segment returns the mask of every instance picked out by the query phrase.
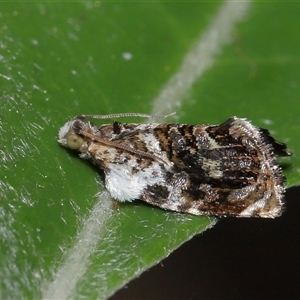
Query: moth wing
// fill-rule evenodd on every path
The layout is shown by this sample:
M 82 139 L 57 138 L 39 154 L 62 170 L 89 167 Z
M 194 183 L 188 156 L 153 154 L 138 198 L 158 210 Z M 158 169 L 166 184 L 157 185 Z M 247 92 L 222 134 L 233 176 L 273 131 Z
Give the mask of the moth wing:
M 170 210 L 182 213 L 189 213 L 195 215 L 217 216 L 258 217 L 274 218 L 281 215 L 282 207 L 281 199 L 275 196 L 274 186 L 269 182 L 264 182 L 263 185 L 257 184 L 249 185 L 239 189 L 232 189 L 216 187 L 212 187 L 211 185 L 199 182 L 197 186 L 186 188 L 186 184 L 191 178 L 184 172 L 178 174 L 164 184 L 157 184 L 147 185 L 143 190 L 140 199 L 152 205 L 158 206 L 163 209 Z
M 171 160 L 174 165 L 173 172 L 166 172 L 166 180 L 164 184 L 149 185 L 145 189 L 141 198 L 148 203 L 167 209 L 179 212 L 185 212 L 197 215 L 232 216 L 251 217 L 261 217 L 274 218 L 281 214 L 283 205 L 282 200 L 284 191 L 283 184 L 284 178 L 279 167 L 275 161 L 273 150 L 276 146 L 276 152 L 287 153 L 285 145 L 277 142 L 267 132 L 256 127 L 246 120 L 233 117 L 218 126 L 195 126 L 193 130 L 194 144 L 188 139 L 188 135 L 182 135 L 183 129 L 179 130 L 174 127 L 169 139 L 173 144 L 173 150 L 179 143 L 192 145 L 193 151 L 179 150 L 173 153 Z M 201 141 L 206 140 L 212 145 L 203 148 Z M 185 127 L 185 131 L 191 131 L 192 127 Z

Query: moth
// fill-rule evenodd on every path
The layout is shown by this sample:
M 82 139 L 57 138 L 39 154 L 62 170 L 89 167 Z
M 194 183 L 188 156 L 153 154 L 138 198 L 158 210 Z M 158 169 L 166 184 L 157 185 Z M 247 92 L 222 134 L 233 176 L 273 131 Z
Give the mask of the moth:
M 218 125 L 201 125 L 150 123 L 146 124 L 114 122 L 98 126 L 92 123 L 87 119 L 102 119 L 128 116 L 151 117 L 153 116 L 131 113 L 99 116 L 95 115 L 80 115 L 67 122 L 59 131 L 58 142 L 63 146 L 79 152 L 79 157 L 90 161 L 105 173 L 105 184 L 112 197 L 120 201 L 131 201 L 138 199 L 167 210 L 198 215 L 274 218 L 281 215 L 283 209 L 284 185 L 285 180 L 281 168 L 275 159 L 275 155 L 289 156 L 286 145 L 275 140 L 266 129 L 258 128 L 245 119 L 233 117 Z

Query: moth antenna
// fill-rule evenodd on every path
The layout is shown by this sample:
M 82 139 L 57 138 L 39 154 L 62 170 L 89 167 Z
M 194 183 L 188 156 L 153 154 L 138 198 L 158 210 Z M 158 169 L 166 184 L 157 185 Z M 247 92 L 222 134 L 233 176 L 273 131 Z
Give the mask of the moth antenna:
M 88 137 L 100 143 L 116 148 L 124 150 L 131 153 L 139 155 L 143 157 L 147 157 L 153 160 L 157 160 L 163 162 L 164 164 L 168 164 L 167 162 L 157 156 L 153 154 L 136 149 L 126 145 L 116 143 L 116 142 L 101 138 L 86 131 L 82 131 L 82 130 L 78 133 L 86 137 Z
M 130 117 L 140 117 L 157 119 L 161 119 L 175 115 L 178 112 L 172 112 L 172 113 L 165 115 L 152 115 L 140 113 L 122 113 L 103 115 L 80 115 L 75 118 L 84 118 L 101 119 L 109 119 L 113 118 Z

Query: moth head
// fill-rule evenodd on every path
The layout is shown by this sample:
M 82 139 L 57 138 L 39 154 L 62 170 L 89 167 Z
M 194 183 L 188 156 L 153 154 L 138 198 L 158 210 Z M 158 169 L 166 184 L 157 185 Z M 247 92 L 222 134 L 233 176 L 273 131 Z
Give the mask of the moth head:
M 78 150 L 79 150 L 82 145 L 83 145 L 84 141 L 82 137 L 78 135 L 70 133 L 66 135 L 66 141 L 67 145 L 66 146 L 71 149 Z
M 63 146 L 71 149 L 78 150 L 80 149 L 84 142 L 83 138 L 75 132 L 76 126 L 76 120 L 72 120 L 72 121 L 67 122 L 64 126 L 60 128 L 58 138 L 58 142 Z

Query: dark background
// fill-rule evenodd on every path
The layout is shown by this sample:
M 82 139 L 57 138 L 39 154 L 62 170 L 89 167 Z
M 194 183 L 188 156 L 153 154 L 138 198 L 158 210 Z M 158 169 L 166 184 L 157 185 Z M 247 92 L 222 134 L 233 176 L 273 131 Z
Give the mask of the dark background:
M 286 210 L 281 217 L 274 219 L 250 219 L 228 218 L 221 219 L 216 226 L 186 243 L 159 264 L 143 274 L 114 295 L 110 300 L 139 299 L 300 299 L 300 187 L 287 188 L 286 199 Z

